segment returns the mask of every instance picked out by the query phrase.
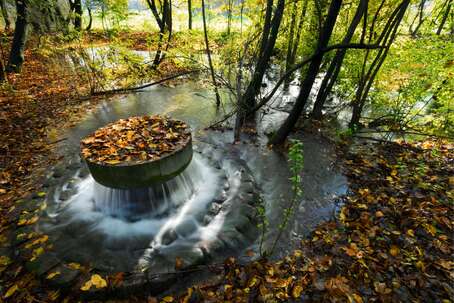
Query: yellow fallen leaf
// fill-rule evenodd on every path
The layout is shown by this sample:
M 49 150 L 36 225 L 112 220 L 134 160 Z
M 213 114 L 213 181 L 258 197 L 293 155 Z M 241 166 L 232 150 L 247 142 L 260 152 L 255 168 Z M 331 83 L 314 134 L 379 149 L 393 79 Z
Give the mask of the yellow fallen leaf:
M 91 280 L 87 281 L 80 289 L 83 291 L 88 291 L 91 287 L 93 285 L 91 281 Z
M 34 249 L 32 253 L 32 259 L 31 257 L 30 261 L 33 261 L 43 253 L 44 253 L 44 249 L 43 247 L 39 247 L 39 248 Z
M 96 274 L 94 275 L 92 275 L 91 280 L 93 284 L 96 288 L 103 288 L 107 287 L 107 283 L 100 275 Z
M 43 235 L 43 236 L 37 239 L 32 242 L 27 244 L 27 245 L 24 247 L 28 249 L 38 244 L 40 244 L 45 243 L 48 239 L 49 237 L 47 235 Z
M 9 288 L 4 297 L 5 299 L 12 296 L 19 288 L 17 284 L 15 284 Z
M 0 256 L 0 266 L 6 266 L 10 264 L 11 262 L 10 258 L 6 256 Z
M 90 280 L 87 281 L 80 289 L 84 291 L 88 291 L 92 286 L 94 286 L 99 289 L 99 288 L 103 288 L 107 287 L 107 283 L 100 275 L 96 274 L 95 274 L 91 276 Z
M 61 271 L 55 271 L 57 272 L 53 272 L 47 275 L 46 279 L 52 279 L 56 276 L 62 273 L 59 272 Z
M 81 267 L 81 265 L 77 263 L 71 262 L 73 263 L 69 263 L 67 266 L 72 269 L 77 270 L 79 270 Z
M 296 285 L 293 289 L 292 291 L 292 295 L 294 299 L 296 299 L 300 298 L 301 294 L 303 290 L 303 289 L 300 285 Z
M 173 302 L 174 300 L 175 299 L 171 296 L 167 296 L 163 298 L 163 301 L 169 303 Z
M 392 245 L 389 251 L 392 256 L 396 257 L 400 252 L 399 246 L 398 248 L 396 245 Z

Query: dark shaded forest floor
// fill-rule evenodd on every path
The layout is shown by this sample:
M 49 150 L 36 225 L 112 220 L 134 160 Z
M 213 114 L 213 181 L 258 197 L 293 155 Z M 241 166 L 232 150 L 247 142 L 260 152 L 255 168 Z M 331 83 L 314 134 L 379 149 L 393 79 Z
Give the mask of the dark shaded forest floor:
M 240 264 L 234 259 L 225 260 L 225 272 L 215 284 L 203 284 L 190 288 L 184 293 L 159 298 L 149 297 L 144 292 L 126 301 L 149 302 L 202 302 L 223 302 L 336 301 L 363 302 L 371 301 L 394 302 L 402 301 L 431 302 L 452 302 L 454 292 L 452 284 L 454 276 L 453 248 L 454 196 L 454 146 L 446 142 L 425 141 L 412 144 L 404 143 L 368 144 L 357 142 L 351 145 L 346 142 L 339 145 L 339 158 L 349 179 L 351 192 L 345 197 L 345 204 L 336 220 L 320 224 L 302 244 L 301 249 L 281 260 L 275 261 L 260 260 L 249 264 Z M 86 98 L 88 90 L 79 77 L 34 51 L 27 51 L 23 74 L 10 76 L 9 83 L 3 86 L 0 93 L 0 245 L 4 247 L 10 245 L 5 234 L 17 225 L 18 217 L 14 215 L 15 202 L 23 196 L 40 190 L 40 177 L 47 167 L 58 160 L 54 149 L 60 131 L 70 127 L 85 113 L 97 104 L 98 99 Z M 25 302 L 76 301 L 81 293 L 78 286 L 63 290 L 55 290 L 29 272 L 11 256 L 0 255 L 0 301 Z

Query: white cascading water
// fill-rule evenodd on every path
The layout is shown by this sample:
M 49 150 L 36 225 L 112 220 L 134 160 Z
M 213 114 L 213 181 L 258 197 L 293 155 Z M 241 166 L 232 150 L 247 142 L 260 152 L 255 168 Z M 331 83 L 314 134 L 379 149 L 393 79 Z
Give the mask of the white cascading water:
M 210 166 L 207 161 L 195 154 L 192 162 L 182 174 L 167 182 L 154 187 L 143 189 L 124 190 L 108 188 L 96 183 L 91 176 L 81 179 L 77 186 L 77 193 L 67 201 L 61 203 L 58 212 L 62 211 L 69 215 L 70 221 L 60 223 L 64 225 L 76 221 L 86 222 L 93 231 L 97 230 L 109 237 L 117 238 L 128 237 L 135 235 L 160 235 L 168 228 L 179 224 L 183 217 L 187 219 L 192 219 L 212 201 L 220 185 L 220 176 L 218 171 Z M 52 217 L 58 213 L 48 213 Z
M 127 189 L 117 189 L 109 188 L 95 182 L 94 185 L 94 195 L 93 199 L 95 209 L 107 215 L 131 220 L 135 220 L 152 215 L 157 217 L 164 214 L 170 210 L 176 208 L 189 199 L 194 195 L 196 179 L 200 178 L 198 171 L 197 165 L 194 165 L 174 178 L 164 183 L 153 185 L 147 188 Z

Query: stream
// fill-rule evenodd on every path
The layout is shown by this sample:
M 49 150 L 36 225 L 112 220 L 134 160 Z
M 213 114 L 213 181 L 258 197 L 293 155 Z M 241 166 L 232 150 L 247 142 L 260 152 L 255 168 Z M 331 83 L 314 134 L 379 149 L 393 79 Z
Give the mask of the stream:
M 54 257 L 63 262 L 89 263 L 95 270 L 109 274 L 120 272 L 146 273 L 134 281 L 133 285 L 142 285 L 157 273 L 173 272 L 176 260 L 180 259 L 186 267 L 222 261 L 225 257 L 233 255 L 240 257 L 250 255 L 251 250 L 258 256 L 260 251 L 267 250 L 273 243 L 283 219 L 285 210 L 292 198 L 289 169 L 286 156 L 266 146 L 266 135 L 280 124 L 287 114 L 279 109 L 289 105 L 281 103 L 293 102 L 297 89 L 293 83 L 288 93 L 279 92 L 274 102 L 275 108 L 269 107 L 266 115 L 259 114 L 258 135 L 254 137 L 244 136 L 241 142 L 233 144 L 233 132 L 229 130 L 217 131 L 204 129 L 225 114 L 224 108 L 229 108 L 229 96 L 225 91 L 222 96 L 224 103 L 220 110 L 216 109 L 212 92 L 196 82 L 188 81 L 175 87 L 155 86 L 134 93 L 104 101 L 65 134 L 66 139 L 58 146 L 64 162 L 50 174 L 46 185 L 49 189 L 48 206 L 39 225 L 39 231 L 49 234 L 54 244 Z M 192 129 L 195 153 L 193 161 L 183 174 L 183 179 L 168 188 L 175 188 L 171 194 L 165 197 L 166 203 L 175 205 L 171 210 L 156 216 L 143 216 L 128 220 L 116 215 L 117 211 L 111 205 L 122 208 L 124 198 L 117 195 L 114 202 L 101 202 L 97 200 L 112 199 L 112 191 L 96 184 L 79 158 L 79 143 L 82 138 L 110 122 L 126 117 L 159 114 L 186 121 Z M 334 216 L 339 207 L 339 197 L 347 192 L 347 180 L 336 167 L 334 146 L 318 136 L 297 134 L 293 136 L 304 143 L 303 198 L 298 204 L 273 253 L 272 258 L 282 257 L 299 247 L 302 240 L 315 225 Z M 261 204 L 265 210 L 265 220 L 269 226 L 262 238 L 259 226 L 262 220 L 257 214 L 257 208 Z M 99 207 L 105 204 L 111 208 L 100 211 Z M 174 197 L 184 197 L 173 204 Z M 185 189 L 177 189 L 180 182 Z

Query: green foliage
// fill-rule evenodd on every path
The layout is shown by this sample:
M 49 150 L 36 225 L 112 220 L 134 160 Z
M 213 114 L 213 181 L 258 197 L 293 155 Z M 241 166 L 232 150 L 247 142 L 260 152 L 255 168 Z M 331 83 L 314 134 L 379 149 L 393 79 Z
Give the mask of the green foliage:
M 278 227 L 278 233 L 269 251 L 265 252 L 265 255 L 272 255 L 278 243 L 290 220 L 294 213 L 294 209 L 301 200 L 302 199 L 303 191 L 302 179 L 301 175 L 304 167 L 304 162 L 303 143 L 298 140 L 292 140 L 291 143 L 288 154 L 289 159 L 288 159 L 291 175 L 290 179 L 292 187 L 293 196 L 289 204 L 283 211 L 283 218 L 281 222 Z

